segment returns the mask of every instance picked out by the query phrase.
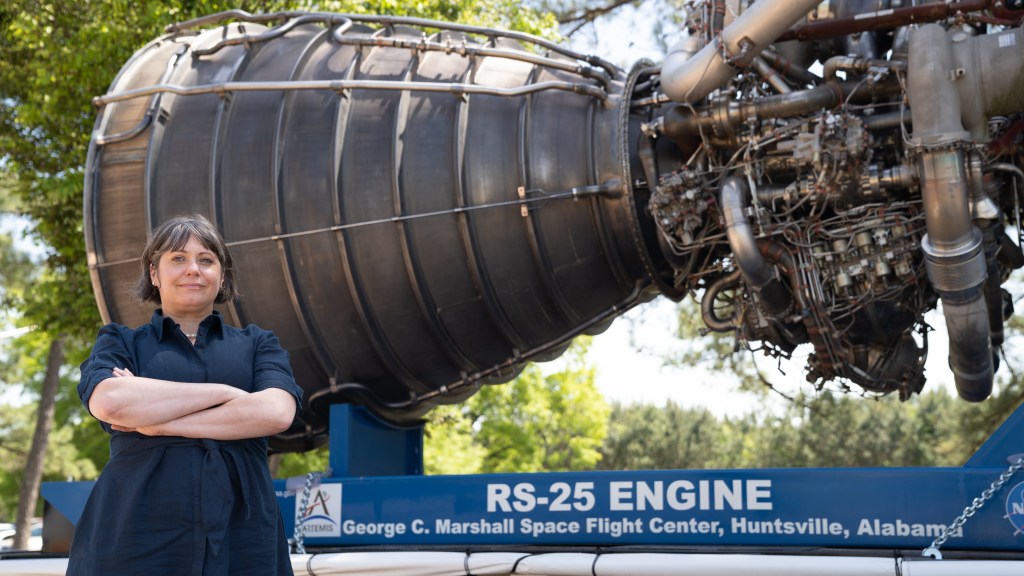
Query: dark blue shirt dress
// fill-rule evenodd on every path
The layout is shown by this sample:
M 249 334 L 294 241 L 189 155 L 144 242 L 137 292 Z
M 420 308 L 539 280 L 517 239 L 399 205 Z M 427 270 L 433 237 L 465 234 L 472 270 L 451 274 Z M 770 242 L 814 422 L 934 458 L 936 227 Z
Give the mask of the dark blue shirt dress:
M 267 465 L 267 438 L 230 441 L 145 436 L 139 433 L 113 431 L 108 423 L 100 423 L 111 436 L 111 457 L 93 489 L 74 534 L 67 575 L 82 576 L 117 574 L 160 575 L 292 575 L 283 524 Z M 114 368 L 128 368 L 135 376 L 183 382 L 228 384 L 252 392 L 278 387 L 292 394 L 299 405 L 302 392 L 294 380 L 286 353 L 273 333 L 251 325 L 241 330 L 223 323 L 217 311 L 201 322 L 194 347 L 174 323 L 157 309 L 150 323 L 133 330 L 113 323 L 101 328 L 90 356 L 82 365 L 78 393 L 86 407 L 97 384 L 110 377 Z

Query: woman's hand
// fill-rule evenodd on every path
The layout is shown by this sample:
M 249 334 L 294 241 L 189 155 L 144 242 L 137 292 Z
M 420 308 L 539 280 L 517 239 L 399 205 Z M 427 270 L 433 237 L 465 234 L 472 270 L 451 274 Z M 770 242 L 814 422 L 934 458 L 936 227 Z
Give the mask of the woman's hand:
M 131 377 L 135 375 L 132 372 L 126 368 L 114 368 L 112 372 L 114 377 Z
M 116 431 L 123 432 L 136 432 L 148 436 L 160 436 L 159 425 L 145 426 L 135 428 L 112 424 L 111 428 Z M 133 377 L 134 375 L 128 368 L 115 368 L 112 372 L 114 377 L 122 378 L 127 377 Z

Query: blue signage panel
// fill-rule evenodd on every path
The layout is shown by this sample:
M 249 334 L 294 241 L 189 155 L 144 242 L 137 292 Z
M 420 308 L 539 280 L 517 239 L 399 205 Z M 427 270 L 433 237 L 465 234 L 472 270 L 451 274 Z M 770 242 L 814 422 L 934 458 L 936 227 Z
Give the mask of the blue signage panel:
M 540 545 L 621 545 L 816 546 L 867 548 L 925 548 L 1006 468 L 978 467 L 974 468 L 705 470 L 602 472 L 413 477 L 329 478 L 311 492 L 301 520 L 307 545 L 472 545 L 487 544 Z M 943 549 L 1024 550 L 1024 481 L 1015 477 L 945 543 Z M 287 525 L 294 519 L 296 497 L 278 482 L 278 496 Z

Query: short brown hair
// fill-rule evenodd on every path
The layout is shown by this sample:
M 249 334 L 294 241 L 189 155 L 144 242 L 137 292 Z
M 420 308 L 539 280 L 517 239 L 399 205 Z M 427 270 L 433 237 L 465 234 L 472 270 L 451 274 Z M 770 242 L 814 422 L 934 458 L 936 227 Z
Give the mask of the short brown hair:
M 180 250 L 187 244 L 190 237 L 194 237 L 207 249 L 214 253 L 221 264 L 224 281 L 215 299 L 215 303 L 222 303 L 233 299 L 237 294 L 234 270 L 230 254 L 224 241 L 214 225 L 204 216 L 198 214 L 176 217 L 166 221 L 154 231 L 141 256 L 141 274 L 132 290 L 133 295 L 143 302 L 161 303 L 159 291 L 152 283 L 149 266 L 157 267 L 161 256 L 166 252 Z

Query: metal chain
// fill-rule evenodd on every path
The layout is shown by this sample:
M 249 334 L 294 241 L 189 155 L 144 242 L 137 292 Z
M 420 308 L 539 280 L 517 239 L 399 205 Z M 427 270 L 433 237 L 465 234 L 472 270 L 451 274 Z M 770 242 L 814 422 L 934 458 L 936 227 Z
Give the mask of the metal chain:
M 1010 465 L 988 488 L 983 491 L 979 497 L 974 498 L 971 504 L 948 526 L 944 528 L 942 533 L 932 542 L 930 546 L 922 551 L 923 556 L 941 560 L 942 556 L 939 549 L 953 533 L 960 529 L 966 522 L 972 516 L 1018 471 L 1024 466 L 1024 454 L 1018 460 Z
M 294 536 L 292 541 L 294 553 L 299 554 L 305 554 L 304 541 L 304 532 L 302 524 L 314 480 L 318 481 L 324 472 L 310 471 L 306 476 L 300 504 L 296 508 L 294 527 Z

